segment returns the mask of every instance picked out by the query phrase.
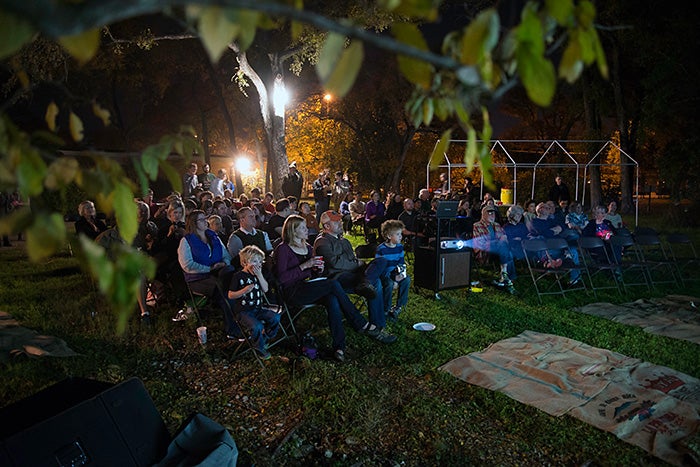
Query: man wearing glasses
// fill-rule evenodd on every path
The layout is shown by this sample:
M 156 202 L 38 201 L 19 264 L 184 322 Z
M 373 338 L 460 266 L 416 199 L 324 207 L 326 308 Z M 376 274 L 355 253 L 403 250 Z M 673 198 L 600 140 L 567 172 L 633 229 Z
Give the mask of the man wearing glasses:
M 510 293 L 514 294 L 515 290 L 512 282 L 507 273 L 509 266 L 514 267 L 512 255 L 507 241 L 507 237 L 503 228 L 495 221 L 496 217 L 496 208 L 487 204 L 482 208 L 481 215 L 481 219 L 473 225 L 473 247 L 476 259 L 484 265 L 491 256 L 498 256 L 500 267 L 500 276 L 498 281 L 494 281 L 494 284 L 500 287 L 505 287 Z

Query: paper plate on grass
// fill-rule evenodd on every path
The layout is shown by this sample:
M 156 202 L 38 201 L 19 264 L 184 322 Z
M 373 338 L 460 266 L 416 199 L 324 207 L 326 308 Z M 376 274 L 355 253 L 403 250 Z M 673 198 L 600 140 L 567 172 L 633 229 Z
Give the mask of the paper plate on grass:
M 418 322 L 420 323 L 415 323 L 413 326 L 414 329 L 420 331 L 431 331 L 435 330 L 436 326 L 434 324 L 426 322 Z

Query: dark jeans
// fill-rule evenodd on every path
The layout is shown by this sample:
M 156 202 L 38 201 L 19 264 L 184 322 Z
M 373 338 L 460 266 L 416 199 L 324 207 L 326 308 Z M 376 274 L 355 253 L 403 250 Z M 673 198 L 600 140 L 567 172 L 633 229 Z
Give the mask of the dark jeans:
M 239 322 L 248 332 L 251 340 L 255 348 L 262 354 L 266 354 L 265 344 L 276 336 L 279 327 L 280 315 L 272 309 L 261 307 L 256 310 L 248 311 L 242 311 L 239 315 Z M 230 299 L 231 306 L 234 306 Z M 265 329 L 265 334 L 262 333 Z
M 204 279 L 187 282 L 189 288 L 193 294 L 198 294 L 203 295 L 210 299 L 219 307 L 223 314 L 227 332 L 231 335 L 236 335 L 238 327 L 230 318 L 226 312 L 229 308 L 226 302 L 226 295 L 234 270 L 231 266 L 227 266 L 215 271 Z
M 386 326 L 386 317 L 385 313 L 386 305 L 384 301 L 383 283 L 381 279 L 381 274 L 386 268 L 387 261 L 386 258 L 376 258 L 369 263 L 360 267 L 352 272 L 348 271 L 340 273 L 334 277 L 341 285 L 344 290 L 349 293 L 355 293 L 355 288 L 362 282 L 366 281 L 376 288 L 377 295 L 374 299 L 368 300 L 368 317 L 370 323 L 382 328 Z
M 359 331 L 368 323 L 353 304 L 339 282 L 332 279 L 323 279 L 321 280 L 300 282 L 286 291 L 287 298 L 293 305 L 300 306 L 314 304 L 321 304 L 326 307 L 328 322 L 332 338 L 332 345 L 334 350 L 345 350 L 345 333 L 342 321 L 344 315 L 355 331 Z

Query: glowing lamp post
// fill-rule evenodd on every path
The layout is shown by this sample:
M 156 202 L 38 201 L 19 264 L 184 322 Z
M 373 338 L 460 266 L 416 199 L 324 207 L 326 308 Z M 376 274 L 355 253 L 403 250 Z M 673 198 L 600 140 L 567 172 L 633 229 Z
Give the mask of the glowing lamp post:
M 274 113 L 276 117 L 280 117 L 284 120 L 285 112 L 285 107 L 289 100 L 289 95 L 283 83 L 281 75 L 278 75 L 275 80 L 274 84 L 273 93 L 273 103 Z
M 325 101 L 325 114 L 328 115 L 329 113 L 329 109 L 330 103 L 332 100 L 332 95 L 328 93 L 323 96 L 323 100 Z
M 242 156 L 237 159 L 236 158 L 235 165 L 236 169 L 239 173 L 247 175 L 251 170 L 251 163 L 249 159 L 246 157 Z

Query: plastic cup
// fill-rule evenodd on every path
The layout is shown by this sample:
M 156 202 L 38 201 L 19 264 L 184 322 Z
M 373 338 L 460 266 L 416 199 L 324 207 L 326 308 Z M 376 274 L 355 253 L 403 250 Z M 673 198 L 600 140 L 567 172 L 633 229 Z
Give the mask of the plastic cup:
M 324 261 L 323 256 L 315 256 L 313 259 L 314 263 L 314 267 L 318 269 L 321 269 L 324 264 Z
M 207 328 L 204 326 L 200 327 L 199 326 L 196 330 L 197 334 L 200 344 L 206 344 L 207 340 Z

